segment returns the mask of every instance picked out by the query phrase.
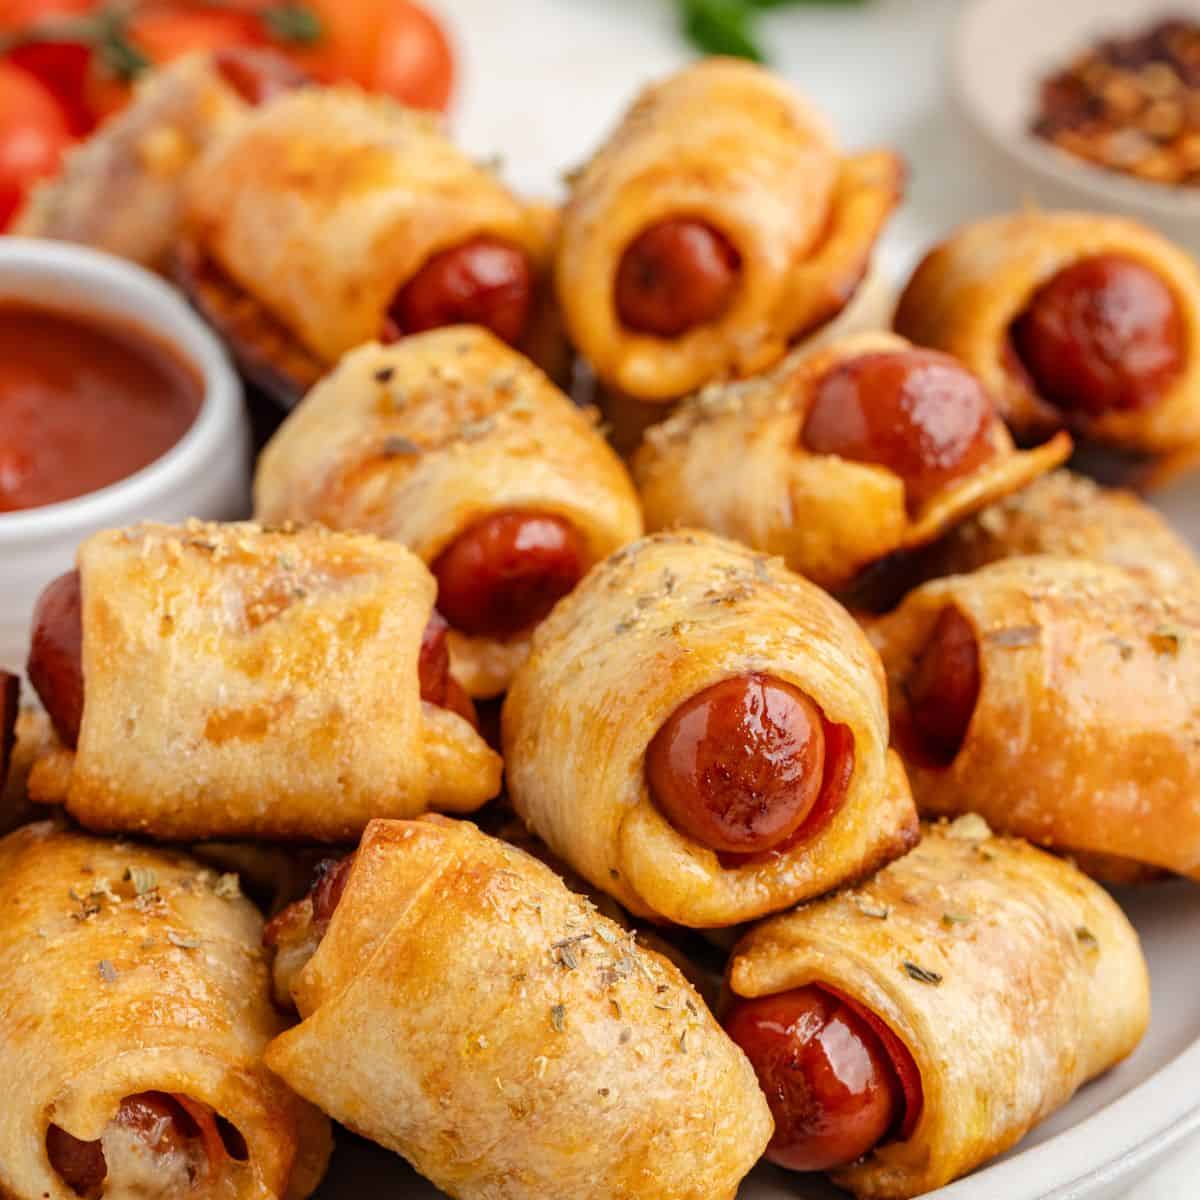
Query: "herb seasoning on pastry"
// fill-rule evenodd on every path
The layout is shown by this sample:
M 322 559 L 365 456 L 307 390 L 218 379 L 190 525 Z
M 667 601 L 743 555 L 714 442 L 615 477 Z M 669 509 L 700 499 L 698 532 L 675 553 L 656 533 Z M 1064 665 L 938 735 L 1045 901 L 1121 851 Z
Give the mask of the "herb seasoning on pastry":
M 574 870 L 638 915 L 700 928 L 732 925 L 781 909 L 867 873 L 907 850 L 917 834 L 915 813 L 900 761 L 889 752 L 886 698 L 880 663 L 861 630 L 836 601 L 774 560 L 702 531 L 686 531 L 645 537 L 599 564 L 535 632 L 531 655 L 517 673 L 503 710 L 503 742 L 509 793 L 520 816 Z
M 840 152 L 824 119 L 782 80 L 747 62 L 716 58 L 689 67 L 645 90 L 604 145 L 575 177 L 564 214 L 556 277 L 558 294 L 570 336 L 606 387 L 638 399 L 662 402 L 684 395 L 714 379 L 760 371 L 779 359 L 791 344 L 832 319 L 851 301 L 869 266 L 874 244 L 903 188 L 903 166 L 884 150 L 847 157 Z
M 28 671 L 65 747 L 36 763 L 29 788 L 38 802 L 62 802 L 73 817 L 93 829 L 144 833 L 171 839 L 258 837 L 323 841 L 351 840 L 379 813 L 408 817 L 432 809 L 471 812 L 499 792 L 501 763 L 475 730 L 473 706 L 449 670 L 444 623 L 434 610 L 435 580 L 405 548 L 364 535 L 191 522 L 184 526 L 145 525 L 94 535 L 78 551 L 78 569 L 49 585 L 38 604 Z
M 1061 852 L 1110 856 L 1200 879 L 1200 768 L 1194 750 L 1200 731 L 1200 619 L 1191 594 L 1158 592 L 1120 567 L 1080 559 L 1035 556 L 1004 559 L 971 573 L 934 580 L 912 591 L 895 611 L 871 623 L 870 633 L 888 672 L 894 742 L 905 758 L 917 804 L 923 813 L 945 816 L 977 811 L 995 828 Z
M 1083 439 L 1138 453 L 1157 455 L 1188 450 L 1200 442 L 1200 276 L 1193 258 L 1152 230 L 1125 218 L 1093 214 L 1027 212 L 987 219 L 961 228 L 927 255 L 902 294 L 895 318 L 896 331 L 917 343 L 955 355 L 983 381 L 1018 440 L 1025 442 L 1066 426 Z
M 1061 469 L 981 511 L 917 557 L 914 565 L 918 580 L 967 573 L 994 561 L 1018 556 L 1046 554 L 1089 559 L 1118 566 L 1158 589 L 1200 588 L 1200 562 L 1189 545 L 1170 526 L 1160 513 L 1130 491 L 1102 486 L 1075 472 Z
M 571 403 L 535 366 L 483 329 L 463 326 L 414 336 L 391 346 L 369 345 L 350 354 L 291 414 L 262 453 L 255 482 L 256 515 L 263 521 L 317 521 L 331 527 L 362 530 L 404 543 L 430 567 L 438 582 L 438 608 L 450 625 L 449 643 L 454 672 L 470 694 L 487 698 L 504 690 L 527 651 L 532 630 L 595 562 L 642 534 L 640 508 L 627 472 L 587 415 Z
M 435 817 L 413 822 L 373 821 L 355 855 L 325 874 L 310 897 L 287 910 L 268 927 L 268 940 L 277 946 L 276 987 L 294 1001 L 302 1021 L 269 1045 L 265 1060 L 282 1079 L 349 1128 L 401 1154 L 440 1188 L 461 1200 L 644 1200 L 731 1200 L 770 1138 L 771 1120 L 750 1066 L 676 968 L 573 892 L 542 862 L 468 824 Z
M 5 1120 L 0 1130 L 0 1192 L 14 1200 L 287 1200 L 303 1200 L 320 1182 L 332 1146 L 328 1122 L 265 1069 L 261 1052 L 285 1024 L 271 1000 L 269 968 L 261 947 L 262 918 L 239 891 L 235 875 L 218 876 L 181 855 L 73 834 L 45 822 L 24 827 L 0 842 L 0 1059 L 6 1078 Z
M 729 968 L 724 1025 L 754 1063 L 775 1118 L 775 1133 L 766 1158 L 796 1170 L 824 1170 L 860 1200 L 907 1200 L 942 1186 L 1000 1154 L 1069 1100 L 1079 1086 L 1123 1060 L 1140 1042 L 1149 1019 L 1149 980 L 1136 933 L 1109 895 L 1069 864 L 1017 840 L 994 837 L 980 817 L 927 827 L 918 847 L 867 882 L 758 924 L 734 949 Z
M 843 588 L 864 568 L 894 552 L 928 543 L 957 521 L 1060 464 L 1071 449 L 1067 434 L 1034 451 L 1018 452 L 979 380 L 948 355 L 920 349 L 888 333 L 867 333 L 837 341 L 817 351 L 792 357 L 773 373 L 739 383 L 714 384 L 683 403 L 666 422 L 650 430 L 632 465 L 650 530 L 685 525 L 710 529 L 785 560 L 789 567 L 826 587 Z

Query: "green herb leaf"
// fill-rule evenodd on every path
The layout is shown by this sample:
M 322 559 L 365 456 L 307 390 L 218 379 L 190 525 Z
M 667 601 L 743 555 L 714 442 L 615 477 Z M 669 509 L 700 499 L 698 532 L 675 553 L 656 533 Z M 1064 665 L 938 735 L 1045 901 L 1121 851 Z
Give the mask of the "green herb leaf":
M 321 40 L 324 30 L 318 15 L 311 9 L 300 4 L 286 2 L 264 10 L 263 21 L 269 34 L 281 41 L 306 45 L 311 45 Z
M 744 0 L 680 0 L 682 26 L 685 34 L 694 45 L 707 53 L 745 58 L 758 62 L 764 61 L 765 57 L 753 36 L 751 8 Z
M 909 977 L 918 982 L 933 986 L 940 985 L 943 980 L 943 976 L 936 972 L 922 967 L 909 961 L 903 961 L 903 967 Z
M 152 66 L 150 59 L 128 39 L 123 23 L 115 17 L 106 21 L 99 31 L 97 45 L 97 52 L 100 63 L 107 72 L 122 82 L 132 82 Z
M 551 1023 L 556 1032 L 560 1033 L 564 1032 L 565 1026 L 565 1006 L 561 1004 L 557 1004 L 551 1007 Z

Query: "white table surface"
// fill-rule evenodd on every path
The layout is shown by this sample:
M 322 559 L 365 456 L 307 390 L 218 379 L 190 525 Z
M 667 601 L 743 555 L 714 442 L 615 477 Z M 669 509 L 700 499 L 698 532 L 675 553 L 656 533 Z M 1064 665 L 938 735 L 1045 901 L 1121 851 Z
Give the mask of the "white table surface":
M 676 31 L 673 4 L 662 0 L 430 0 L 454 28 L 463 72 L 453 124 L 460 139 L 481 158 L 501 154 L 507 179 L 523 189 L 549 195 L 558 191 L 560 177 L 597 143 L 641 84 L 684 63 L 691 53 Z M 785 8 L 765 15 L 760 28 L 776 69 L 794 81 L 832 117 L 847 147 L 885 145 L 902 151 L 912 169 L 907 200 L 891 226 L 883 246 L 884 264 L 898 279 L 937 235 L 966 219 L 1019 204 L 1024 200 L 989 175 L 986 157 L 953 110 L 945 84 L 945 53 L 960 0 L 870 0 L 862 5 Z M 1135 1190 L 1136 1200 L 1193 1200 L 1200 1195 L 1200 1146 L 1190 1146 Z

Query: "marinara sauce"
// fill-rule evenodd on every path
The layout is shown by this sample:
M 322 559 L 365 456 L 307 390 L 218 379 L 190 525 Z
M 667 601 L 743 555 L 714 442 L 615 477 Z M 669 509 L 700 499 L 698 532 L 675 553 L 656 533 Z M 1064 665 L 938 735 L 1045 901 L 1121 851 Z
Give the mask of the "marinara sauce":
M 8 301 L 0 302 L 0 513 L 34 508 L 78 497 L 126 478 L 156 460 L 179 441 L 193 423 L 201 407 L 203 388 L 198 371 L 174 350 L 140 327 L 95 315 Z

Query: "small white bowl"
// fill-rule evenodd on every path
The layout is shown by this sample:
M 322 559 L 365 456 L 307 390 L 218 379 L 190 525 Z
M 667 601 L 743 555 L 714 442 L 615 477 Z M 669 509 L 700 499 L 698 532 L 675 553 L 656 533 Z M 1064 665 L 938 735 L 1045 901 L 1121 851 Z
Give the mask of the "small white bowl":
M 951 53 L 951 87 L 967 120 L 992 148 L 999 176 L 1010 191 L 1008 203 L 1031 202 L 1049 207 L 1064 206 L 1120 213 L 1145 221 L 1194 252 L 1200 252 L 1200 189 L 1153 184 L 1090 164 L 1033 136 L 1029 126 L 1038 108 L 1040 83 L 1101 38 L 1140 33 L 1161 19 L 1176 17 L 1200 19 L 1200 0 L 973 0 L 960 15 Z
M 249 508 L 250 434 L 240 382 L 219 342 L 174 289 L 142 268 L 113 256 L 63 242 L 0 236 L 0 298 L 130 322 L 163 340 L 197 368 L 203 382 L 203 400 L 195 421 L 179 442 L 154 462 L 122 481 L 73 500 L 0 515 L 0 668 L 23 672 L 33 607 L 44 584 L 72 566 L 77 544 L 91 533 L 145 519 L 180 520 L 192 516 L 222 520 L 244 515 Z

